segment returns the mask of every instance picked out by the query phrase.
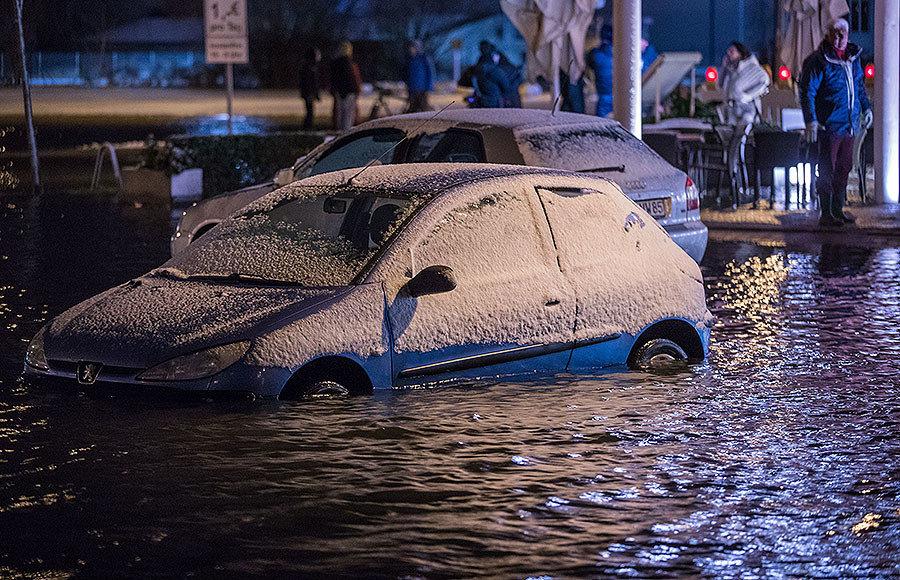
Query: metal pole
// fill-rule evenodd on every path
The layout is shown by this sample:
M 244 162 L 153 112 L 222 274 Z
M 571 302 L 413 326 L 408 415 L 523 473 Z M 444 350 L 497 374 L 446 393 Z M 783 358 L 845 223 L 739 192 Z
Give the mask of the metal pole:
M 228 135 L 233 135 L 233 124 L 232 120 L 234 91 L 233 80 L 233 64 L 229 62 L 226 65 L 227 105 L 227 115 L 228 119 L 227 124 Z
M 695 116 L 695 106 L 696 84 L 696 67 L 694 64 L 691 68 L 691 82 L 689 110 L 689 117 L 692 118 Z
M 900 142 L 900 83 L 900 18 L 900 4 L 895 0 L 875 0 L 875 99 L 874 108 L 875 120 L 873 125 L 875 143 L 875 201 L 879 204 L 900 202 L 899 182 L 900 178 Z
M 560 77 L 559 73 L 560 67 L 560 48 L 555 42 L 551 44 L 551 66 L 553 70 L 553 79 L 551 101 L 551 109 L 554 113 L 556 109 L 556 104 L 560 96 L 561 92 Z
M 27 72 L 25 46 L 23 29 L 22 24 L 22 0 L 15 0 L 16 16 L 16 22 L 19 39 L 19 52 L 21 69 L 24 106 L 31 154 L 31 164 L 33 172 L 33 186 L 35 191 L 39 192 L 41 188 L 39 173 L 37 150 L 34 126 L 30 85 Z
M 641 0 L 619 0 L 613 3 L 613 108 L 614 118 L 639 139 L 641 135 L 641 53 L 640 49 L 641 27 Z

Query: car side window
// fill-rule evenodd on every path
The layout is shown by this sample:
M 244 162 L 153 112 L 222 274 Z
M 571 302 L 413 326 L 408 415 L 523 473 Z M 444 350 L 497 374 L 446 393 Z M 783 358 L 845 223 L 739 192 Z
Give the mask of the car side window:
M 556 267 L 554 254 L 535 217 L 538 213 L 532 205 L 538 202 L 524 192 L 498 192 L 452 210 L 434 225 L 431 232 L 419 244 L 415 251 L 416 268 L 420 269 L 432 265 L 444 265 L 453 268 L 460 285 L 496 284 L 496 280 L 513 281 L 535 271 Z
M 308 167 L 302 169 L 296 179 L 333 171 L 364 166 L 370 162 L 383 156 L 380 163 L 384 164 L 393 163 L 393 155 L 397 152 L 386 153 L 404 138 L 405 133 L 398 129 L 386 129 L 366 133 L 358 136 L 340 140 Z
M 410 147 L 406 162 L 415 163 L 424 162 L 428 163 L 449 162 L 471 162 L 482 163 L 486 161 L 483 143 L 479 134 L 473 131 L 456 129 L 451 129 L 443 132 L 424 134 L 416 138 Z

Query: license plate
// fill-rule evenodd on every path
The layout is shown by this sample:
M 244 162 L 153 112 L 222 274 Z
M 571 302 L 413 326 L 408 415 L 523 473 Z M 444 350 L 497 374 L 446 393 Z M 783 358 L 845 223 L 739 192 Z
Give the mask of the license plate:
M 665 199 L 660 198 L 658 199 L 652 199 L 635 201 L 638 205 L 653 217 L 657 219 L 666 217 L 668 213 L 666 201 Z

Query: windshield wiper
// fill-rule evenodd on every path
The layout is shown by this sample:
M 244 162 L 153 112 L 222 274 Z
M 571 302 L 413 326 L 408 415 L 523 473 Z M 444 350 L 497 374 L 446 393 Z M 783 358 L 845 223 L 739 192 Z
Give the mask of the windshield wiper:
M 582 173 L 603 172 L 616 172 L 625 173 L 625 164 L 621 164 L 623 165 L 602 167 L 597 168 L 580 170 L 578 172 Z
M 163 277 L 170 279 L 184 281 L 227 281 L 240 282 L 259 285 L 286 286 L 304 286 L 299 282 L 268 278 L 259 276 L 234 272 L 226 274 L 186 274 L 167 268 L 163 269 L 161 268 L 151 272 L 152 275 Z

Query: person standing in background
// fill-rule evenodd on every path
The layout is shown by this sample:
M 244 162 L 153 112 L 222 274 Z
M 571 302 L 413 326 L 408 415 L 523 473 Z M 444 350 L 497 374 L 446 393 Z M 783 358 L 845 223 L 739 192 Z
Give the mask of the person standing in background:
M 502 59 L 501 54 L 497 51 L 493 44 L 487 41 L 481 41 L 479 45 L 480 57 L 474 68 L 473 84 L 479 97 L 479 106 L 487 108 L 503 108 L 512 90 L 508 73 L 501 67 Z
M 606 117 L 613 109 L 613 89 L 612 85 L 613 67 L 612 41 L 613 35 L 612 26 L 605 24 L 601 27 L 600 34 L 601 44 L 590 51 L 587 56 L 587 64 L 592 69 L 598 99 L 596 105 L 595 114 L 600 117 Z
M 434 89 L 433 80 L 433 64 L 428 56 L 424 52 L 422 42 L 417 39 L 413 39 L 408 42 L 408 50 L 403 77 L 407 88 L 408 100 L 406 112 L 411 113 L 431 110 L 428 101 L 428 93 Z
M 845 19 L 839 19 L 830 24 L 825 38 L 818 49 L 806 58 L 802 67 L 800 86 L 801 104 L 806 125 L 806 139 L 809 144 L 818 143 L 818 177 L 816 189 L 819 196 L 821 216 L 818 224 L 825 227 L 838 226 L 855 221 L 855 218 L 843 212 L 848 176 L 852 168 L 854 139 L 862 127 L 871 125 L 873 117 L 871 106 L 866 94 L 863 72 L 860 61 L 861 48 L 848 42 L 849 24 Z
M 302 126 L 302 130 L 311 130 L 314 125 L 314 107 L 315 103 L 319 98 L 319 90 L 321 75 L 320 66 L 321 58 L 321 54 L 318 48 L 314 47 L 310 47 L 304 54 L 301 62 L 299 84 L 300 94 L 305 104 L 305 117 Z
M 729 45 L 723 58 L 721 82 L 727 100 L 726 123 L 730 125 L 741 125 L 752 124 L 756 119 L 757 114 L 760 109 L 760 97 L 767 91 L 771 81 L 768 75 L 748 48 L 738 41 L 734 41 Z
M 352 59 L 352 45 L 348 42 L 344 42 L 339 46 L 338 55 L 330 64 L 331 89 L 334 99 L 333 114 L 334 128 L 341 131 L 351 129 L 356 122 L 357 110 L 357 100 L 361 90 L 361 78 L 358 66 Z

